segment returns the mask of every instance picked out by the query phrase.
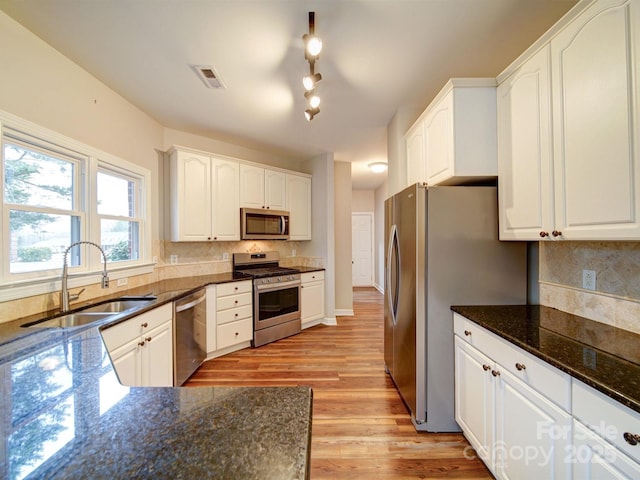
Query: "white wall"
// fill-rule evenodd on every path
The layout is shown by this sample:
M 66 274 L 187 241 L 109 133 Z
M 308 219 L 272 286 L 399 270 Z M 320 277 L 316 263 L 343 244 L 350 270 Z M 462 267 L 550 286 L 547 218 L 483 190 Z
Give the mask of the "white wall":
M 0 109 L 51 130 L 151 170 L 152 179 L 152 205 L 158 205 L 160 191 L 158 150 L 163 148 L 163 129 L 161 125 L 24 28 L 0 10 L 0 63 L 2 70 L 0 77 Z M 160 238 L 159 208 L 153 208 L 152 235 L 154 240 Z
M 351 164 L 346 162 L 334 162 L 334 192 L 335 204 L 334 208 L 335 240 L 336 298 L 336 314 L 341 315 L 353 315 L 352 268 L 352 251 L 351 208 Z
M 374 236 L 374 284 L 377 289 L 382 292 L 384 291 L 384 270 L 386 257 L 385 244 L 385 218 L 384 203 L 388 196 L 388 186 L 386 180 L 375 192 L 375 199 L 374 197 L 375 208 L 374 219 L 375 217 Z
M 374 195 L 375 197 L 374 190 L 352 190 L 351 205 L 351 212 L 373 212 L 375 208 Z

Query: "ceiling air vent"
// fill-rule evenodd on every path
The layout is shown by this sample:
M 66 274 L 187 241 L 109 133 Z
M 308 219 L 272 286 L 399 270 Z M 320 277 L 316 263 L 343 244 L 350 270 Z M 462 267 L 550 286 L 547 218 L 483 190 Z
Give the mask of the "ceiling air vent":
M 197 74 L 203 82 L 208 88 L 219 89 L 225 88 L 225 86 L 221 79 L 214 70 L 212 66 L 204 65 L 197 65 L 192 67 Z

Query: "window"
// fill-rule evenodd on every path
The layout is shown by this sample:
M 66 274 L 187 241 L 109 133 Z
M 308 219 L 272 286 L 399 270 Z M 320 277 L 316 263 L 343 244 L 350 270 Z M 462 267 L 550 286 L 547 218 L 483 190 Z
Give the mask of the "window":
M 65 250 L 73 243 L 79 241 L 91 241 L 102 246 L 111 269 L 141 266 L 150 255 L 147 231 L 148 182 L 149 174 L 147 170 L 6 114 L 0 111 L 2 192 L 2 234 L 0 238 L 2 272 L 0 278 L 0 285 L 49 279 L 60 275 Z M 67 263 L 74 272 L 90 274 L 102 270 L 102 260 L 98 249 L 73 248 L 67 255 Z M 41 293 L 52 290 L 50 283 Z

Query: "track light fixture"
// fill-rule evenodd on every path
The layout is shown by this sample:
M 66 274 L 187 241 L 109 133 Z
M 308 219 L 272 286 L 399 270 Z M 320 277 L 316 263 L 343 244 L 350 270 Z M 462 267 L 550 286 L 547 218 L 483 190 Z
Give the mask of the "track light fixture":
M 317 84 L 322 78 L 321 74 L 315 72 L 315 63 L 318 59 L 320 53 L 322 49 L 322 42 L 320 38 L 315 35 L 315 12 L 309 12 L 308 16 L 309 24 L 309 33 L 303 35 L 304 46 L 305 50 L 305 58 L 309 63 L 309 74 L 303 77 L 303 84 L 305 91 L 304 95 L 309 104 L 309 108 L 305 110 L 305 116 L 310 122 L 319 111 L 320 98 L 315 92 L 315 88 Z

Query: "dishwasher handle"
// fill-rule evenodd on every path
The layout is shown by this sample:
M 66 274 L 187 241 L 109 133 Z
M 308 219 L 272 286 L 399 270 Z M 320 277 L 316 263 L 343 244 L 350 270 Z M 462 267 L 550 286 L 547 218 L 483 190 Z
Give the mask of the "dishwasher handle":
M 179 313 L 192 308 L 204 301 L 206 298 L 204 292 L 200 294 L 195 294 L 190 296 L 182 300 L 188 303 L 182 303 L 176 302 L 175 311 Z M 188 301 L 196 295 L 199 296 L 193 300 Z

